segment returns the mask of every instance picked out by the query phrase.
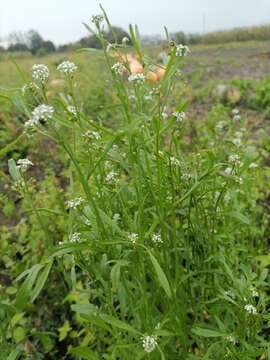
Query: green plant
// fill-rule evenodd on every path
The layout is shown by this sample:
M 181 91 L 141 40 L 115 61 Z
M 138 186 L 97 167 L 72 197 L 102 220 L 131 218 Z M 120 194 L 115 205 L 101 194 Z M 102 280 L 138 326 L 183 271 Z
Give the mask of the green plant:
M 250 138 L 244 119 L 235 108 L 233 112 L 221 105 L 215 106 L 203 122 L 192 123 L 185 114 L 186 102 L 177 98 L 179 69 L 188 49 L 181 45 L 171 44 L 163 80 L 154 84 L 147 80 L 156 64 L 143 53 L 137 28 L 130 26 L 130 36 L 143 71 L 133 74 L 126 55 L 127 45 L 109 44 L 103 36 L 102 21 L 111 26 L 104 10 L 102 15 L 93 17 L 94 31 L 87 26 L 100 40 L 108 70 L 111 74 L 110 89 L 117 97 L 116 106 L 101 116 L 95 107 L 89 106 L 89 111 L 84 112 L 76 76 L 77 67 L 73 62 L 65 61 L 57 66 L 66 81 L 66 93 L 47 99 L 48 70 L 35 77 L 37 93 L 30 89 L 21 99 L 26 116 L 25 133 L 33 138 L 43 136 L 56 145 L 64 166 L 64 175 L 67 180 L 59 195 L 59 184 L 49 171 L 47 179 L 35 187 L 28 173 L 40 166 L 31 159 L 9 159 L 9 170 L 17 194 L 22 198 L 27 210 L 25 229 L 28 247 L 37 247 L 35 259 L 27 259 L 26 269 L 17 279 L 24 282 L 9 303 L 21 329 L 24 324 L 22 314 L 35 313 L 48 295 L 45 305 L 62 310 L 57 337 L 48 330 L 26 334 L 18 329 L 17 342 L 19 347 L 31 334 L 33 346 L 40 347 L 54 356 L 64 356 L 76 359 L 239 359 L 246 360 L 269 355 L 268 332 L 269 327 L 267 270 L 260 265 L 256 256 L 265 251 L 264 236 L 259 205 L 260 155 Z M 6 315 L 5 329 L 1 338 L 2 343 L 16 343 L 16 338 L 12 332 L 12 320 Z M 52 347 L 64 344 L 64 354 Z M 39 99 L 38 107 L 28 98 Z

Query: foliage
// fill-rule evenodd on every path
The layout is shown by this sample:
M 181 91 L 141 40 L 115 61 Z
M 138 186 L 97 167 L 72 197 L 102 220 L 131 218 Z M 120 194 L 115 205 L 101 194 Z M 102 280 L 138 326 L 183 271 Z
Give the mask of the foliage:
M 269 358 L 269 292 L 267 244 L 269 217 L 264 204 L 269 174 L 263 166 L 263 152 L 250 132 L 245 116 L 236 109 L 218 103 L 199 121 L 194 121 L 188 112 L 185 99 L 185 84 L 178 79 L 184 58 L 175 44 L 171 44 L 163 78 L 153 84 L 149 75 L 158 64 L 142 51 L 138 31 L 131 26 L 130 35 L 137 57 L 143 66 L 143 73 L 131 73 L 130 63 L 125 61 L 126 45 L 118 44 L 109 47 L 101 25 L 101 16 L 94 19 L 95 33 L 103 47 L 105 60 L 101 61 L 100 52 L 84 49 L 89 57 L 76 74 L 73 64 L 60 74 L 65 82 L 60 90 L 53 89 L 49 79 L 29 81 L 23 91 L 14 89 L 4 96 L 20 116 L 14 120 L 22 133 L 23 141 L 18 149 L 2 151 L 7 161 L 0 184 L 7 192 L 1 196 L 0 279 L 0 344 L 6 357 L 34 359 L 195 359 L 232 359 L 249 360 Z M 27 157 L 33 162 L 26 172 L 19 161 Z M 88 63 L 97 77 L 88 83 Z M 54 75 L 61 60 L 57 56 L 51 70 Z M 23 126 L 31 116 L 35 123 L 31 128 Z M 42 118 L 37 118 L 37 106 L 43 104 Z M 46 119 L 44 113 L 52 108 L 55 113 Z M 92 81 L 97 82 L 96 88 L 89 90 Z M 21 70 L 22 78 L 30 78 Z

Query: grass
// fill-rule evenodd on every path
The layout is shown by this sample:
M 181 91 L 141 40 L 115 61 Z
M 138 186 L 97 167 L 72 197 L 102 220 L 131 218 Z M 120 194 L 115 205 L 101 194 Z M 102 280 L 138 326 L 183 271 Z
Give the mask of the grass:
M 230 103 L 216 102 L 202 120 L 194 121 L 185 98 L 187 86 L 178 73 L 189 57 L 178 56 L 175 45 L 169 49 L 170 59 L 163 79 L 155 84 L 146 80 L 156 62 L 141 49 L 139 36 L 130 28 L 136 52 L 144 65 L 144 76 L 130 78 L 129 64 L 123 61 L 114 67 L 119 54 L 129 49 L 120 47 L 108 52 L 100 28 L 100 23 L 95 19 L 96 31 L 104 48 L 104 53 L 70 55 L 69 59 L 79 66 L 80 71 L 61 74 L 56 67 L 63 59 L 61 55 L 45 58 L 51 74 L 47 82 L 35 81 L 35 86 L 29 86 L 32 58 L 20 60 L 21 73 L 28 85 L 23 93 L 14 72 L 6 80 L 13 89 L 5 92 L 4 104 L 9 103 L 5 115 L 9 120 L 12 113 L 16 114 L 12 121 L 19 130 L 2 128 L 4 133 L 23 133 L 22 141 L 3 152 L 8 164 L 2 167 L 4 179 L 0 184 L 6 192 L 0 197 L 3 207 L 0 248 L 2 253 L 0 276 L 0 344 L 10 358 L 49 359 L 61 358 L 68 359 L 234 359 L 249 360 L 269 358 L 269 325 L 268 236 L 269 216 L 267 195 L 269 172 L 264 165 L 269 144 L 266 134 L 256 139 L 244 114 L 234 111 Z M 24 123 L 45 104 L 45 115 L 53 108 L 53 115 L 43 118 L 39 115 L 34 126 L 26 129 Z M 25 171 L 17 160 L 28 157 L 33 164 Z M 52 87 L 53 78 L 61 79 L 61 89 Z

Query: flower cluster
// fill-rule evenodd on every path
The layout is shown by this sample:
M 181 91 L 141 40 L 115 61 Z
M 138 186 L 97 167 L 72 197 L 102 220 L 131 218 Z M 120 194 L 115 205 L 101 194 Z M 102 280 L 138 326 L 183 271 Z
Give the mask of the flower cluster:
M 136 233 L 129 233 L 128 236 L 128 240 L 133 244 L 135 244 L 137 242 L 138 238 L 138 234 Z
M 75 106 L 73 106 L 69 105 L 67 108 L 68 112 L 74 116 L 76 117 L 77 115 L 77 111 Z
M 110 171 L 106 176 L 105 180 L 107 181 L 105 182 L 112 184 L 117 182 L 118 178 L 118 174 L 114 171 Z
M 39 81 L 43 84 L 48 80 L 49 76 L 49 70 L 47 66 L 43 64 L 34 64 L 32 68 L 32 78 L 37 81 Z
M 91 18 L 91 22 L 95 24 L 97 26 L 104 20 L 104 16 L 100 14 L 96 15 L 93 15 Z
M 248 313 L 252 315 L 256 315 L 257 313 L 257 309 L 251 304 L 246 304 L 244 307 L 244 308 L 247 312 Z
M 84 199 L 81 197 L 80 197 L 67 201 L 67 207 L 70 209 L 75 209 L 79 206 L 84 202 Z
M 241 120 L 241 116 L 240 113 L 238 109 L 233 109 L 232 111 L 233 119 L 234 121 L 238 121 Z
M 21 170 L 22 172 L 26 172 L 28 168 L 29 167 L 34 165 L 29 159 L 25 158 L 23 159 L 19 159 L 17 162 L 17 168 Z
M 159 243 L 163 243 L 163 242 L 162 238 L 160 234 L 153 234 L 152 237 L 152 241 L 157 244 Z
M 157 345 L 157 336 L 155 335 L 146 335 L 142 337 L 142 346 L 145 351 L 145 352 L 150 353 L 155 350 L 155 349 Z
M 235 154 L 237 155 L 230 155 L 228 161 L 229 159 L 229 162 L 234 164 L 237 165 L 241 164 L 240 158 L 239 155 Z
M 176 56 L 183 57 L 183 56 L 187 56 L 187 55 L 190 51 L 189 47 L 185 45 L 181 44 L 180 44 L 176 46 Z
M 31 118 L 26 122 L 25 123 L 25 128 L 32 128 L 36 125 L 41 121 L 47 121 L 52 118 L 52 117 L 54 113 L 54 108 L 51 106 L 44 104 L 42 104 L 38 106 L 32 111 Z
M 57 66 L 57 70 L 66 75 L 70 75 L 76 71 L 78 67 L 72 62 L 68 61 L 63 61 L 62 63 Z
M 101 135 L 100 132 L 96 131 L 94 131 L 88 130 L 83 136 L 89 139 L 99 140 L 101 139 Z
M 145 75 L 143 73 L 139 73 L 137 74 L 133 74 L 128 77 L 128 81 L 130 82 L 143 83 L 145 80 Z
M 179 123 L 184 121 L 186 117 L 186 116 L 185 112 L 174 112 L 173 115 L 176 119 L 177 122 Z
M 76 232 L 72 234 L 70 238 L 70 242 L 79 242 L 81 240 L 80 235 L 80 233 Z
M 122 75 L 126 72 L 126 68 L 125 67 L 121 62 L 118 62 L 114 64 L 111 68 L 117 75 Z

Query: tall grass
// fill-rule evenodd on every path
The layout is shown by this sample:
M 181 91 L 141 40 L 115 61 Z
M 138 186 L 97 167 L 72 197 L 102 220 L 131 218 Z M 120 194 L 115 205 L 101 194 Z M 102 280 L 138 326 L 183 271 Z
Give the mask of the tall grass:
M 187 104 L 181 97 L 181 79 L 179 69 L 188 49 L 172 43 L 163 79 L 151 84 L 151 73 L 156 65 L 142 50 L 138 30 L 131 26 L 130 33 L 137 57 L 143 68 L 143 72 L 132 74 L 129 62 L 124 59 L 129 45 L 109 45 L 102 36 L 102 21 L 111 26 L 104 11 L 102 16 L 92 18 L 96 29 L 87 28 L 99 37 L 111 79 L 109 83 L 118 99 L 111 118 L 104 123 L 97 113 L 94 119 L 84 114 L 84 106 L 80 101 L 80 87 L 73 62 L 59 67 L 66 82 L 67 91 L 59 96 L 48 99 L 45 78 L 35 76 L 34 86 L 27 86 L 20 101 L 27 123 L 26 136 L 42 135 L 55 143 L 61 153 L 65 154 L 69 184 L 59 209 L 37 207 L 39 195 L 29 184 L 27 166 L 39 167 L 24 160 L 17 164 L 10 158 L 9 169 L 17 190 L 27 199 L 31 213 L 36 215 L 43 251 L 37 264 L 22 273 L 18 280 L 23 282 L 10 309 L 7 307 L 5 319 L 9 319 L 9 312 L 24 313 L 37 298 L 44 296 L 43 289 L 50 274 L 57 274 L 65 286 L 66 292 L 59 301 L 70 306 L 61 333 L 70 334 L 67 351 L 73 359 L 244 359 L 266 358 L 270 353 L 267 337 L 268 325 L 267 271 L 258 266 L 255 256 L 264 250 L 260 208 L 255 205 L 259 196 L 258 183 L 260 172 L 258 168 L 259 154 L 250 141 L 244 118 L 236 109 L 233 113 L 221 107 L 216 107 L 204 123 L 194 123 L 185 112 Z M 60 221 L 64 224 L 61 235 L 52 232 L 52 223 Z M 24 351 L 19 344 L 12 353 L 14 357 Z M 2 343 L 11 323 L 7 322 L 2 333 Z

